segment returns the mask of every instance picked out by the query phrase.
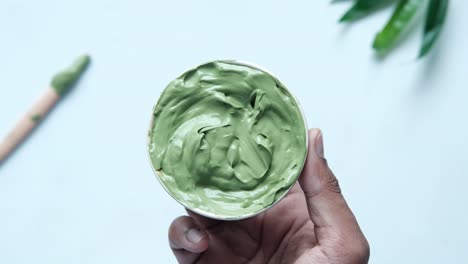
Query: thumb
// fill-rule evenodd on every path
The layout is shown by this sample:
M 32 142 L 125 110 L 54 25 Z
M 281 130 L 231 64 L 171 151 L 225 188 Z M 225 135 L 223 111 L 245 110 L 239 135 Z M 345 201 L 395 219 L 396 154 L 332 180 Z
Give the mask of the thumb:
M 298 180 L 304 192 L 310 217 L 316 228 L 317 239 L 320 244 L 320 239 L 328 238 L 339 235 L 340 237 L 354 239 L 356 235 L 363 236 L 358 224 L 353 214 L 347 204 L 341 192 L 337 179 L 329 168 L 327 162 L 324 157 L 324 149 L 322 132 L 318 129 L 311 129 L 309 132 L 309 141 L 308 156 L 302 174 Z
M 170 246 L 174 253 L 178 261 L 182 264 L 195 263 L 202 253 L 208 249 L 209 245 L 209 238 L 205 231 L 201 230 L 197 225 L 194 220 L 194 219 L 188 216 L 181 216 L 173 221 L 169 229 L 169 240 Z

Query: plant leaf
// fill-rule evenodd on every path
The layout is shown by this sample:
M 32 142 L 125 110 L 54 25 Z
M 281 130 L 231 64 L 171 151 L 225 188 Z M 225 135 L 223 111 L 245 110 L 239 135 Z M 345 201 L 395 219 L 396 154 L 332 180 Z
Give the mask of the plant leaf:
M 421 0 L 400 0 L 400 1 L 391 18 L 382 31 L 379 32 L 376 36 L 373 45 L 373 47 L 377 52 L 382 54 L 385 53 L 392 48 L 406 28 L 410 25 L 412 20 L 423 1 Z
M 386 3 L 392 2 L 394 0 L 359 0 L 340 18 L 339 22 L 351 22 L 359 19 L 369 14 L 377 8 L 381 6 Z
M 425 24 L 422 44 L 419 55 L 419 58 L 423 57 L 430 51 L 434 44 L 436 42 L 444 24 L 447 13 L 448 8 L 449 0 L 430 0 L 428 7 Z

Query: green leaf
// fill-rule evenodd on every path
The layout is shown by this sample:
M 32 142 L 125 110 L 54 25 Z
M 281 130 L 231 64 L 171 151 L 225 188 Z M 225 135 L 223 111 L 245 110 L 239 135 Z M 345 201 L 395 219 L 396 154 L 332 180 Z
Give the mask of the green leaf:
M 425 24 L 421 49 L 420 48 L 419 58 L 423 57 L 430 51 L 434 44 L 437 40 L 439 36 L 446 18 L 448 8 L 449 0 L 430 0 L 428 7 Z
M 376 9 L 384 4 L 394 1 L 392 0 L 359 0 L 340 18 L 339 22 L 351 22 L 359 19 L 369 14 Z
M 385 53 L 392 48 L 399 39 L 402 34 L 407 28 L 411 23 L 423 1 L 421 0 L 400 0 L 400 1 L 391 18 L 382 31 L 379 32 L 376 36 L 373 44 L 373 48 L 379 53 L 381 54 Z

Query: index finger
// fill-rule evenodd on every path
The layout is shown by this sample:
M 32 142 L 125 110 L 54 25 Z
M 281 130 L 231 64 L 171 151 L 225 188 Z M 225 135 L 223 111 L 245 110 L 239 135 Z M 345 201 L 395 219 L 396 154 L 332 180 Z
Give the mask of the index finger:
M 322 133 L 319 129 L 311 129 L 309 132 L 309 147 L 307 159 L 303 172 L 299 179 L 300 185 L 304 192 L 310 217 L 316 227 L 318 240 L 332 236 L 339 235 L 345 237 L 363 237 L 362 233 L 355 217 L 345 200 L 341 192 L 337 179 L 329 168 L 324 156 L 324 151 Z

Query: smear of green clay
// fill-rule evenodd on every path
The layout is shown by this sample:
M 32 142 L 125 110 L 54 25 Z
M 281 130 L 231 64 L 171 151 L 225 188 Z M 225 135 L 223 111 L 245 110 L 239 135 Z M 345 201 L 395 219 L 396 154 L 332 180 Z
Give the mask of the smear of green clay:
M 306 155 L 306 126 L 299 107 L 295 100 L 283 85 L 271 75 L 259 69 L 229 61 L 217 61 L 202 65 L 185 73 L 170 83 L 163 93 L 154 109 L 154 121 L 150 133 L 150 156 L 155 170 L 159 171 L 163 183 L 172 196 L 189 208 L 195 208 L 218 216 L 233 217 L 253 214 L 274 203 L 292 186 L 301 172 Z
M 58 95 L 62 96 L 63 95 L 70 90 L 77 81 L 81 75 L 85 70 L 90 62 L 90 56 L 86 55 L 81 55 L 83 56 L 78 57 L 72 65 L 64 70 L 56 74 L 53 78 L 51 82 L 51 87 L 56 91 Z
M 31 121 L 36 122 L 40 121 L 42 117 L 41 116 L 40 114 L 35 114 L 37 115 L 33 115 L 31 118 Z

